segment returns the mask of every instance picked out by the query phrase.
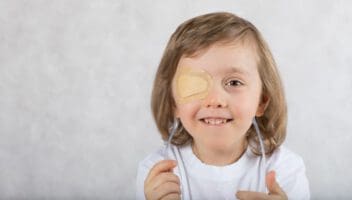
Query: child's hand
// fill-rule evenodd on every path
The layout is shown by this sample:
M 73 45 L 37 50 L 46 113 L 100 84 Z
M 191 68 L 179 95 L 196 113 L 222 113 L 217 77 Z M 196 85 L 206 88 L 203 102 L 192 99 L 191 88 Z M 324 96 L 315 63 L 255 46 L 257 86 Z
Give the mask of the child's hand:
M 267 174 L 266 179 L 266 183 L 268 187 L 269 193 L 269 194 L 262 193 L 260 192 L 240 191 L 239 190 L 236 194 L 236 197 L 241 200 L 250 200 L 254 199 L 259 200 L 257 199 L 266 200 L 287 200 L 288 198 L 284 191 L 282 189 L 276 181 L 275 176 L 275 171 L 271 171 Z
M 153 200 L 180 199 L 180 180 L 172 171 L 173 168 L 177 166 L 176 161 L 172 160 L 162 160 L 154 165 L 150 171 L 144 183 L 144 190 L 145 196 L 147 200 Z

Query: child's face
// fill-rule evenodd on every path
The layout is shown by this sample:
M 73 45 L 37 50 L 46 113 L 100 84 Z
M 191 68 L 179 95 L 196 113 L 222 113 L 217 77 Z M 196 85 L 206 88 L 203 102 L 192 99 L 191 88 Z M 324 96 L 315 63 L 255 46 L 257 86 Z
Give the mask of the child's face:
M 173 81 L 173 94 L 176 101 L 176 110 L 175 114 L 181 121 L 184 127 L 190 134 L 196 143 L 212 148 L 230 148 L 234 145 L 245 141 L 245 134 L 251 125 L 253 117 L 263 115 L 265 104 L 260 102 L 261 92 L 261 82 L 257 67 L 258 56 L 254 48 L 248 44 L 236 43 L 238 44 L 218 44 L 212 45 L 209 49 L 194 57 L 182 57 L 179 62 L 177 70 L 178 74 L 182 73 L 186 74 L 182 80 L 176 75 Z M 183 98 L 182 95 L 193 97 L 191 98 Z M 184 83 L 186 81 L 190 84 Z

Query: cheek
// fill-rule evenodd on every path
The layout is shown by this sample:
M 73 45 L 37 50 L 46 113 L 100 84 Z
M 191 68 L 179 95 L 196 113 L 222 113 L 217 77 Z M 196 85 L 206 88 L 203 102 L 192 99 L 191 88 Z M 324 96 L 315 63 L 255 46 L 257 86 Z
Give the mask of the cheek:
M 248 117 L 248 119 L 255 115 L 257 108 L 257 97 L 252 95 L 241 95 L 243 96 L 238 96 L 232 100 L 231 101 L 231 106 L 232 110 L 235 115 L 234 117 L 239 119 L 246 120 Z
M 199 109 L 199 106 L 195 103 L 187 103 L 189 104 L 184 104 L 178 105 L 177 109 L 178 115 L 177 117 L 179 117 L 184 128 L 193 136 L 191 133 L 194 133 L 197 126 L 196 115 Z
M 181 104 L 177 105 L 176 114 L 177 112 L 177 118 L 178 116 L 181 120 L 182 121 L 189 120 L 195 117 L 196 114 L 198 109 L 197 110 L 197 105 L 196 105 L 193 103 L 188 103 L 186 104 Z

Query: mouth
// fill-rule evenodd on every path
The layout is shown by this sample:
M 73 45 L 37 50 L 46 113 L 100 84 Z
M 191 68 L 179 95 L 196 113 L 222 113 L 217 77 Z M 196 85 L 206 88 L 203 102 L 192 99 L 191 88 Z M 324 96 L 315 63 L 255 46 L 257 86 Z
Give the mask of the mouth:
M 202 118 L 198 120 L 207 125 L 215 126 L 219 126 L 227 124 L 233 121 L 233 119 L 221 118 Z

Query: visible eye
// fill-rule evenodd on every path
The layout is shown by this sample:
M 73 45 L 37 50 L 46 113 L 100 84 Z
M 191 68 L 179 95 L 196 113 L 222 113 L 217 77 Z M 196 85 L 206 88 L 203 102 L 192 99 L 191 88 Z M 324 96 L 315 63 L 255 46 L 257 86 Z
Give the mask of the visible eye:
M 234 87 L 243 85 L 244 84 L 240 81 L 235 79 L 231 80 L 228 81 L 228 83 L 227 81 L 225 85 L 228 86 L 234 86 Z

